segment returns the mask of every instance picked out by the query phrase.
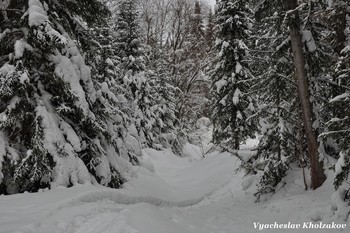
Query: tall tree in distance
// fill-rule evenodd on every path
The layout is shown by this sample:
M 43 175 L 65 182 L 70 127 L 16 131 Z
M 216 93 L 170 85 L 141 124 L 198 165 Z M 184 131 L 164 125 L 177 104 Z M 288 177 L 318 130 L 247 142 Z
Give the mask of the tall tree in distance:
M 178 35 L 183 37 L 183 42 L 180 48 L 182 50 L 181 55 L 177 69 L 178 71 L 177 86 L 179 89 L 178 93 L 177 112 L 178 118 L 183 119 L 183 124 L 194 124 L 204 113 L 205 106 L 208 102 L 205 93 L 208 93 L 209 87 L 208 83 L 203 74 L 204 66 L 207 56 L 205 36 L 205 24 L 204 26 L 202 7 L 198 1 L 195 1 L 193 5 L 188 8 L 193 11 L 188 15 L 189 19 L 185 26 L 187 28 L 182 35 Z
M 150 31 L 146 31 L 147 41 L 143 37 L 143 33 L 141 29 L 139 2 L 131 0 L 123 0 L 118 2 L 116 10 L 116 25 L 115 29 L 116 37 L 116 52 L 120 58 L 118 69 L 119 71 L 118 75 L 121 83 L 125 89 L 129 89 L 132 95 L 128 100 L 133 103 L 133 120 L 137 130 L 138 134 L 139 143 L 144 147 L 158 148 L 162 146 L 166 148 L 173 148 L 174 152 L 178 154 L 182 154 L 182 144 L 177 142 L 177 136 L 175 132 L 175 125 L 177 121 L 175 114 L 174 94 L 175 90 L 170 84 L 170 81 L 165 79 L 164 68 L 160 61 L 153 57 L 150 59 L 147 55 L 153 52 L 157 53 L 157 57 L 162 54 L 154 48 L 150 48 L 155 41 L 151 42 Z M 144 43 L 144 42 L 149 43 L 149 48 Z M 175 146 L 174 144 L 180 144 Z
M 121 62 L 120 70 L 124 70 L 133 73 L 143 71 L 145 68 L 145 63 L 142 51 L 143 48 L 141 44 L 141 31 L 140 26 L 139 11 L 137 7 L 137 1 L 133 0 L 119 0 L 116 10 L 115 24 L 116 42 L 117 52 L 120 58 L 120 64 Z
M 222 0 L 218 2 L 218 8 L 215 17 L 215 30 L 218 43 L 216 45 L 216 55 L 211 76 L 212 81 L 213 105 L 212 115 L 214 126 L 213 139 L 214 143 L 218 144 L 224 142 L 230 147 L 238 150 L 241 143 L 248 137 L 254 135 L 254 127 L 246 120 L 253 109 L 253 99 L 247 94 L 250 90 L 250 84 L 249 80 L 251 77 L 249 68 L 246 62 L 248 51 L 246 44 L 250 31 L 251 23 L 251 12 L 248 6 L 248 1 L 242 0 L 236 1 L 226 0 Z
M 205 33 L 206 40 L 207 46 L 207 50 L 211 50 L 213 47 L 215 42 L 214 31 L 214 17 L 212 9 L 210 9 L 208 17 L 208 22 L 206 26 Z

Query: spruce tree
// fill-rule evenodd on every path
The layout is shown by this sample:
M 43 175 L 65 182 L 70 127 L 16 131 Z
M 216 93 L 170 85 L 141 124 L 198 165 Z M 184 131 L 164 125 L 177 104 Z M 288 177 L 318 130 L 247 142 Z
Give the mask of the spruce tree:
M 205 29 L 205 34 L 207 46 L 207 50 L 211 50 L 213 47 L 215 42 L 214 33 L 214 16 L 212 10 L 213 9 L 210 9 L 208 17 L 208 22 Z
M 86 63 L 87 59 L 81 54 L 88 49 L 90 37 L 89 28 L 103 23 L 109 12 L 103 4 L 96 0 L 80 1 L 46 1 L 32 0 L 26 1 L 18 0 L 11 3 L 5 10 L 8 14 L 0 16 L 1 39 L 0 86 L 0 97 L 1 101 L 0 110 L 1 119 L 0 124 L 0 193 L 7 194 L 26 191 L 35 191 L 41 188 L 60 185 L 69 186 L 79 183 L 95 182 L 114 187 L 120 186 L 122 179 L 120 174 L 119 157 L 111 143 L 110 139 L 112 135 L 107 129 L 109 125 L 104 120 L 98 112 L 104 109 L 95 107 L 101 99 L 98 93 L 103 91 L 103 87 L 96 85 L 96 81 L 92 75 L 92 70 Z
M 212 115 L 214 126 L 213 139 L 214 143 L 218 144 L 224 142 L 230 147 L 235 149 L 239 149 L 239 145 L 248 137 L 253 136 L 255 128 L 247 120 L 253 109 L 253 100 L 249 95 L 251 74 L 247 62 L 248 49 L 246 43 L 250 32 L 251 20 L 250 18 L 251 14 L 246 1 L 242 0 L 238 1 L 223 0 L 218 2 L 218 9 L 215 18 L 215 26 L 217 42 L 216 45 L 216 56 L 213 70 L 211 76 L 212 82 L 213 104 L 213 110 Z
M 330 104 L 333 109 L 333 118 L 328 123 L 329 127 L 329 131 L 324 134 L 328 137 L 335 140 L 340 150 L 340 155 L 337 163 L 335 167 L 335 178 L 334 183 L 336 190 L 344 183 L 346 183 L 349 177 L 350 169 L 350 142 L 349 144 L 350 136 L 349 138 L 350 113 L 349 107 L 350 99 L 350 24 L 348 20 L 350 17 L 350 11 L 345 1 L 339 1 L 332 8 L 332 14 L 330 14 L 330 22 L 334 23 L 332 25 L 336 30 L 334 41 L 336 42 L 334 45 L 335 51 L 339 52 L 339 58 L 334 67 L 334 79 L 336 86 L 332 93 L 333 95 Z
M 261 181 L 258 195 L 265 192 L 274 191 L 278 183 L 282 181 L 287 172 L 290 163 L 298 163 L 303 167 L 308 160 L 306 156 L 307 146 L 302 120 L 300 116 L 300 98 L 297 94 L 294 69 L 292 62 L 290 38 L 287 28 L 289 14 L 282 2 L 278 1 L 257 1 L 255 15 L 256 21 L 254 30 L 255 34 L 252 43 L 254 47 L 253 60 L 254 73 L 259 77 L 255 85 L 259 95 L 260 107 L 258 117 L 263 124 L 262 131 L 262 137 L 256 154 L 249 161 L 255 164 L 255 168 L 260 168 L 264 171 Z M 330 95 L 330 86 L 327 80 L 330 75 L 333 59 L 330 35 L 332 34 L 329 26 L 325 22 L 324 15 L 325 7 L 323 3 L 309 2 L 298 8 L 300 13 L 303 53 L 307 75 L 307 83 L 310 92 L 312 107 L 313 129 L 317 135 L 327 130 L 326 123 L 330 116 L 330 109 L 327 101 Z M 322 161 L 325 155 L 334 155 L 334 147 L 330 139 L 324 140 L 319 136 L 317 150 Z M 250 163 L 243 165 L 254 170 Z
M 138 72 L 145 70 L 145 63 L 143 55 L 143 48 L 141 44 L 141 33 L 139 20 L 139 12 L 137 8 L 137 1 L 129 0 L 122 0 L 117 3 L 115 22 L 116 43 L 115 44 L 117 52 L 120 58 L 120 69 L 126 72 L 131 72 L 131 75 Z
M 258 103 L 258 108 L 257 113 L 254 117 L 259 124 L 259 133 L 261 136 L 255 154 L 241 165 L 248 170 L 247 172 L 255 173 L 260 170 L 262 173 L 258 186 L 258 191 L 256 195 L 259 199 L 261 195 L 273 192 L 283 181 L 288 172 L 290 164 L 299 160 L 299 156 L 304 158 L 304 154 L 298 155 L 297 149 L 303 142 L 303 137 L 298 131 L 299 112 L 298 111 L 298 102 L 296 92 L 296 85 L 294 79 L 293 65 L 291 63 L 291 58 L 289 42 L 289 36 L 285 29 L 283 22 L 284 15 L 281 11 L 281 5 L 276 2 L 269 1 L 265 1 L 256 6 L 254 30 L 250 43 L 252 47 L 251 58 L 251 65 L 256 78 L 252 87 L 256 94 Z
M 128 0 L 124 0 L 119 2 L 117 6 L 115 31 L 116 35 L 116 52 L 119 57 L 118 74 L 121 84 L 126 90 L 130 90 L 131 95 L 128 100 L 133 102 L 133 113 L 132 117 L 138 133 L 138 137 L 136 138 L 143 147 L 149 147 L 154 148 L 167 147 L 175 149 L 176 153 L 181 154 L 182 150 L 182 143 L 177 148 L 177 136 L 175 133 L 175 123 L 178 121 L 175 115 L 174 94 L 175 90 L 165 78 L 164 70 L 164 66 L 159 67 L 156 61 L 149 62 L 148 52 L 146 47 L 142 42 L 142 32 L 140 26 L 140 20 L 139 11 L 137 7 L 137 1 Z

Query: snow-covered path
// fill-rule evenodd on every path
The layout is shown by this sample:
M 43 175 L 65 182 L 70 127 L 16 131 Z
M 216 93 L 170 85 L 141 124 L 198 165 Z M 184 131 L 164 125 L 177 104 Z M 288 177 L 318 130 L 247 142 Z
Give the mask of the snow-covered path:
M 126 184 L 123 190 L 113 190 L 108 188 L 85 185 L 74 187 L 69 189 L 63 188 L 58 188 L 54 190 L 35 194 L 22 194 L 0 197 L 0 232 L 25 232 L 29 233 L 72 232 L 125 232 L 150 232 L 154 233 L 161 232 L 198 232 L 198 227 L 202 227 L 201 232 L 213 232 L 203 225 L 192 226 L 190 222 L 184 224 L 192 214 L 189 210 L 210 202 L 210 198 L 216 195 L 217 190 L 224 190 L 234 176 L 234 168 L 237 161 L 232 157 L 225 155 L 199 160 L 188 158 L 179 158 L 168 152 L 162 152 L 151 150 L 144 150 L 143 163 L 146 165 L 135 170 L 131 181 Z M 202 217 L 198 217 L 198 221 L 202 221 Z
M 267 202 L 255 203 L 252 193 L 254 189 L 254 177 L 244 178 L 242 173 L 235 173 L 239 163 L 236 158 L 225 154 L 213 154 L 204 159 L 188 158 L 180 158 L 167 151 L 158 151 L 147 149 L 143 151 L 143 167 L 137 168 L 132 172 L 133 178 L 125 185 L 124 189 L 116 190 L 88 185 L 84 185 L 71 188 L 59 188 L 49 191 L 33 194 L 23 194 L 8 196 L 0 196 L 0 233 L 7 233 L 226 233 L 281 232 L 281 230 L 270 230 L 260 231 L 254 227 L 254 222 L 267 223 L 285 223 L 289 221 L 297 223 L 314 220 L 319 221 L 328 212 L 323 210 L 329 208 L 329 192 L 324 190 L 306 193 L 294 187 L 292 192 L 280 192 L 280 197 Z M 301 230 L 283 230 L 283 232 L 319 232 L 315 230 L 299 229 Z M 298 180 L 295 180 L 296 187 L 298 187 Z

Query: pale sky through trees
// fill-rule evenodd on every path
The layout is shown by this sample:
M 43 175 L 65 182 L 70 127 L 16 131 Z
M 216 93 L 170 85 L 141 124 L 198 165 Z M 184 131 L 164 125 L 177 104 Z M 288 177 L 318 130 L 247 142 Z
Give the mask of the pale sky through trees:
M 205 0 L 212 6 L 214 6 L 216 2 L 216 0 Z

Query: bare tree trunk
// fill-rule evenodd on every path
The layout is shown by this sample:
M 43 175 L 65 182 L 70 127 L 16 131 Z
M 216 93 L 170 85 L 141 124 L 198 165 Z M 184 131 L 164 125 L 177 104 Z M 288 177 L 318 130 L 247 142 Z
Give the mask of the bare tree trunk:
M 300 32 L 300 21 L 298 11 L 294 9 L 297 7 L 297 0 L 289 0 L 289 10 L 295 10 L 290 17 L 289 21 L 290 33 L 293 55 L 294 64 L 296 71 L 296 75 L 299 95 L 301 102 L 301 108 L 303 116 L 303 120 L 308 146 L 308 151 L 310 160 L 311 170 L 311 188 L 316 189 L 322 185 L 326 178 L 322 167 L 319 160 L 318 148 L 318 144 L 315 131 L 314 133 L 312 123 L 313 125 L 312 105 L 310 101 L 310 96 L 308 88 L 308 84 L 307 75 L 305 67 L 305 59 L 303 53 L 302 39 Z

